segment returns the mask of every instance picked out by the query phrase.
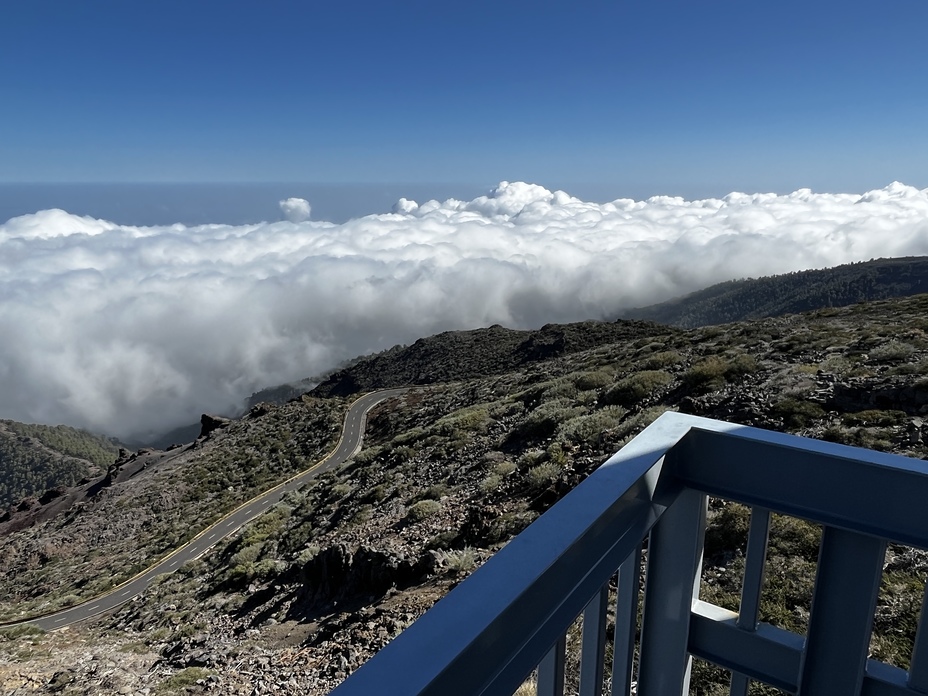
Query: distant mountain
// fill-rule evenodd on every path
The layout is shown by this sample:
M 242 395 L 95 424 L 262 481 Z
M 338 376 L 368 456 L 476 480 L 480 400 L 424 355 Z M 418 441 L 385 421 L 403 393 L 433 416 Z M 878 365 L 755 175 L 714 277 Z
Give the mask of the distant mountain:
M 688 328 L 778 316 L 830 307 L 846 306 L 860 302 L 910 296 L 928 292 L 928 257 L 906 257 L 848 264 L 828 269 L 804 271 L 755 279 L 746 279 L 724 282 L 671 301 L 622 312 L 622 318 L 644 320 Z
M 25 497 L 41 494 L 48 489 L 60 486 L 72 486 L 84 478 L 99 475 L 115 460 L 118 450 L 114 443 L 102 437 L 66 426 L 29 425 L 8 420 L 0 420 L 0 509 Z

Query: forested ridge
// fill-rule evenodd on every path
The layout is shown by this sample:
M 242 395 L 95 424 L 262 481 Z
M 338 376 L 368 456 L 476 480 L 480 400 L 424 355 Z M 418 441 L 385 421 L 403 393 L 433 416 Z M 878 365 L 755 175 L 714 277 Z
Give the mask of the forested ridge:
M 64 425 L 54 426 L 25 424 L 7 420 L 0 420 L 0 506 L 7 506 L 25 497 L 39 494 L 51 487 L 74 485 L 83 478 L 105 470 L 115 459 L 118 449 L 114 443 L 102 437 Z
M 828 269 L 804 271 L 753 279 L 739 279 L 718 284 L 683 297 L 662 303 L 623 312 L 622 318 L 641 319 L 688 328 L 756 319 L 815 310 L 820 308 L 845 306 L 861 302 L 909 296 L 928 292 L 928 257 L 888 258 L 844 265 Z

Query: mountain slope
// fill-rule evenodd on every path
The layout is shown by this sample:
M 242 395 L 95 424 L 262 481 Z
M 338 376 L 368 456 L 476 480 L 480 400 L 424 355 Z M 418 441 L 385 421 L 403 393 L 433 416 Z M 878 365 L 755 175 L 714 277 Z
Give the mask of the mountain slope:
M 0 644 L 0 686 L 13 690 L 19 669 L 45 684 L 70 677 L 69 694 L 154 690 L 182 684 L 193 693 L 248 694 L 278 688 L 278 693 L 324 693 L 563 495 L 660 413 L 669 409 L 928 458 L 928 295 L 687 331 L 650 325 L 612 341 L 531 361 L 524 339 L 507 335 L 497 328 L 424 340 L 409 356 L 419 372 L 428 367 L 425 356 L 434 348 L 435 374 L 484 371 L 482 376 L 415 389 L 371 412 L 365 448 L 351 461 L 301 489 L 200 560 L 188 564 L 115 613 L 68 632 Z M 102 490 L 97 497 L 63 515 L 0 537 L 0 595 L 10 598 L 5 610 L 69 603 L 166 548 L 146 542 L 154 525 L 180 539 L 201 526 L 205 512 L 199 502 L 226 496 L 242 500 L 241 482 L 258 474 L 269 483 L 296 457 L 316 455 L 338 435 L 330 430 L 340 400 L 304 399 L 281 407 L 261 406 L 165 465 L 157 463 Z M 771 535 L 762 617 L 775 625 L 803 633 L 819 544 L 816 530 L 802 521 L 776 517 Z M 899 547 L 891 552 L 892 591 L 880 597 L 872 656 L 904 666 L 909 658 L 928 553 Z M 742 506 L 714 501 L 707 534 L 705 599 L 736 609 L 748 514 Z M 419 373 L 396 357 L 358 372 L 357 382 L 376 378 L 395 384 Z M 698 663 L 693 680 L 702 694 L 724 694 L 724 676 Z M 103 673 L 91 656 L 101 652 L 117 666 Z M 550 335 L 565 335 L 562 327 L 547 327 Z M 198 484 L 213 473 L 216 485 Z
M 820 270 L 812 270 L 755 279 L 736 280 L 718 284 L 683 297 L 662 303 L 623 312 L 623 318 L 645 320 L 688 328 L 804 312 L 826 307 L 845 306 L 859 302 L 910 296 L 928 292 L 928 257 L 881 259 Z
M 48 489 L 60 486 L 72 486 L 82 479 L 99 475 L 115 460 L 118 449 L 110 440 L 66 426 L 30 425 L 7 420 L 0 420 L 0 509 L 25 497 L 41 494 Z

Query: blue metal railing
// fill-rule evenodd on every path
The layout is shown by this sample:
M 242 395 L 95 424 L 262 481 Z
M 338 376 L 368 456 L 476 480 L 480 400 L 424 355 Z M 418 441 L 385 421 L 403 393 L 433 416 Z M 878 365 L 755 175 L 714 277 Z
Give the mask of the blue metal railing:
M 608 682 L 612 694 L 679 696 L 687 693 L 693 655 L 732 670 L 731 695 L 745 696 L 751 679 L 803 696 L 928 694 L 928 617 L 922 612 L 909 671 L 868 659 L 871 628 L 888 540 L 928 549 L 928 516 L 922 512 L 928 497 L 928 462 L 672 413 L 662 416 L 336 689 L 336 696 L 379 694 L 442 695 L 513 694 L 536 668 L 538 696 L 564 694 L 564 636 L 577 617 L 583 615 L 579 684 L 580 696 L 599 696 Z M 824 525 L 808 632 L 805 637 L 757 621 L 771 511 L 802 518 Z M 698 600 L 707 499 L 711 495 L 753 506 L 739 613 Z M 609 582 L 618 573 L 611 677 L 604 674 Z M 645 593 L 639 626 L 639 566 L 643 541 L 648 545 Z

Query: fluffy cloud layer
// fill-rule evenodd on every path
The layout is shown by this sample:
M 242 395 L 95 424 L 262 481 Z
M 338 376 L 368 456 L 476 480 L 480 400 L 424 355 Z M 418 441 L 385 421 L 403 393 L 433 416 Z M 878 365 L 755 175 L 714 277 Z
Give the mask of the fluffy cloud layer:
M 318 374 L 347 358 L 446 329 L 500 324 L 525 328 L 555 322 L 616 316 L 621 309 L 664 300 L 723 280 L 828 266 L 876 257 L 928 254 L 928 192 L 897 184 L 862 195 L 813 194 L 806 189 L 787 195 L 733 193 L 722 199 L 691 201 L 667 197 L 594 204 L 534 185 L 504 182 L 489 194 L 470 201 L 416 202 L 401 199 L 390 213 L 356 219 L 340 225 L 308 220 L 309 204 L 300 198 L 280 203 L 290 221 L 244 225 L 128 227 L 52 209 L 12 219 L 0 227 L 0 417 L 33 422 L 68 423 L 120 436 L 157 431 L 195 420 L 202 411 L 234 411 L 245 396 L 262 387 Z

